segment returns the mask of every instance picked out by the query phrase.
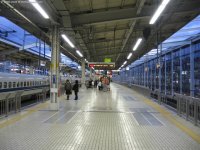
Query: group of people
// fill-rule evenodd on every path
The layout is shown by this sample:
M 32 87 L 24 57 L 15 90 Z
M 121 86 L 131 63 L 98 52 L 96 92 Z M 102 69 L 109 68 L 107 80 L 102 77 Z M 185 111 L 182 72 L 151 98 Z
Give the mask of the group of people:
M 86 83 L 87 88 L 93 88 L 91 87 L 98 88 L 100 90 L 106 91 L 110 89 L 109 85 L 110 83 L 110 82 L 109 78 L 105 77 L 103 77 L 98 80 L 93 80 L 95 81 L 91 80 L 87 81 L 87 85 Z
M 94 80 L 89 81 L 89 85 L 92 87 L 97 88 L 100 90 L 106 91 L 110 90 L 109 83 L 110 85 L 110 82 L 108 78 L 104 77 L 102 78 L 100 78 L 99 82 L 98 80 L 92 81 Z M 72 94 L 72 90 L 73 90 L 75 95 L 75 99 L 73 100 L 78 100 L 78 96 L 79 88 L 78 80 L 76 80 L 74 86 L 73 84 L 73 88 L 72 85 L 69 80 L 66 80 L 65 87 L 66 94 L 67 96 L 67 100 L 69 100 L 69 96 Z
M 79 88 L 78 80 L 76 80 L 74 86 L 73 84 L 73 88 L 72 85 L 69 80 L 66 80 L 65 87 L 66 94 L 67 96 L 67 100 L 69 100 L 69 96 L 72 94 L 72 90 L 73 90 L 75 95 L 75 99 L 73 100 L 78 100 L 78 96 Z

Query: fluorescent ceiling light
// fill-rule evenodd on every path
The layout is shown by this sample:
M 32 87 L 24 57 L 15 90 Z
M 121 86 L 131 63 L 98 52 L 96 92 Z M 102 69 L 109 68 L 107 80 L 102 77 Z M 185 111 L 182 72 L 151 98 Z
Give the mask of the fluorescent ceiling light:
M 122 64 L 124 65 L 128 62 L 126 61 Z
M 83 56 L 79 50 L 76 50 L 76 52 L 80 57 L 84 57 Z
M 130 54 L 128 55 L 127 59 L 130 59 L 132 55 L 132 53 L 128 53 Z
M 137 50 L 137 49 L 142 41 L 142 38 L 139 38 L 136 43 L 133 49 L 133 51 Z
M 76 47 L 74 45 L 65 34 L 63 34 L 61 35 L 64 40 L 73 48 Z
M 45 11 L 38 3 L 36 0 L 29 0 L 29 1 L 35 8 L 45 19 L 49 19 L 49 17 L 47 13 Z
M 129 69 L 129 67 L 126 67 L 127 72 Z
M 149 23 L 150 24 L 154 24 L 164 10 L 167 5 L 170 1 L 171 0 L 163 0 L 162 2 L 154 14 Z

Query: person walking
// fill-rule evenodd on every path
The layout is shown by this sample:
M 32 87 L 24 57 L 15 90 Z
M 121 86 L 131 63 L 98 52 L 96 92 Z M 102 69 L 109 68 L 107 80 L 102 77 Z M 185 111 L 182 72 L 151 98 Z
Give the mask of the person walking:
M 68 79 L 67 81 L 66 79 L 65 88 L 66 93 L 67 97 L 67 100 L 69 100 L 69 96 L 72 92 L 71 93 L 72 88 L 71 84 Z
M 102 84 L 100 80 L 98 84 L 99 92 L 102 88 Z
M 74 84 L 73 88 L 75 95 L 75 99 L 73 100 L 78 100 L 78 95 L 79 89 L 78 80 L 76 80 L 75 82 L 75 86 Z

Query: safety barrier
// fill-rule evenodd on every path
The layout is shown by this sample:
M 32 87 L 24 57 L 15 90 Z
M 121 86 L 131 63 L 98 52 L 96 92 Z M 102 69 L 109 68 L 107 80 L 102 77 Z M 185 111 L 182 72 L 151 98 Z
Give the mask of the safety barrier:
M 187 119 L 185 120 L 191 120 L 193 121 L 195 125 L 199 124 L 200 120 L 200 99 L 198 98 L 193 97 L 189 96 L 182 95 L 177 93 L 175 93 L 175 98 L 177 101 L 177 113 L 179 116 L 183 116 Z
M 12 92 L 4 92 L 0 93 L 0 117 L 6 117 L 10 114 L 12 113 L 16 113 L 20 111 L 21 111 L 21 106 L 22 100 L 21 100 L 23 96 L 32 95 L 34 95 L 35 94 L 37 98 L 37 102 L 44 102 L 46 100 L 46 96 L 47 94 L 48 88 L 44 88 L 40 89 L 24 90 L 23 90 Z
M 0 117 L 4 116 L 8 116 L 9 113 L 13 112 L 17 112 L 21 110 L 21 93 L 22 95 L 23 91 L 18 91 L 16 92 L 8 92 L 10 93 L 6 92 L 0 93 Z

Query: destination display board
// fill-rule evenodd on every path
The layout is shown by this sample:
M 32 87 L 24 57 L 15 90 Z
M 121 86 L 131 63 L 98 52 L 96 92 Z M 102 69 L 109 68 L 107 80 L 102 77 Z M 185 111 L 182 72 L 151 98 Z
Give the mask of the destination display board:
M 96 69 L 100 69 L 105 70 L 103 69 L 110 70 L 115 68 L 115 63 L 111 63 L 99 62 L 89 62 L 88 65 L 88 67 L 92 68 L 92 67 Z

